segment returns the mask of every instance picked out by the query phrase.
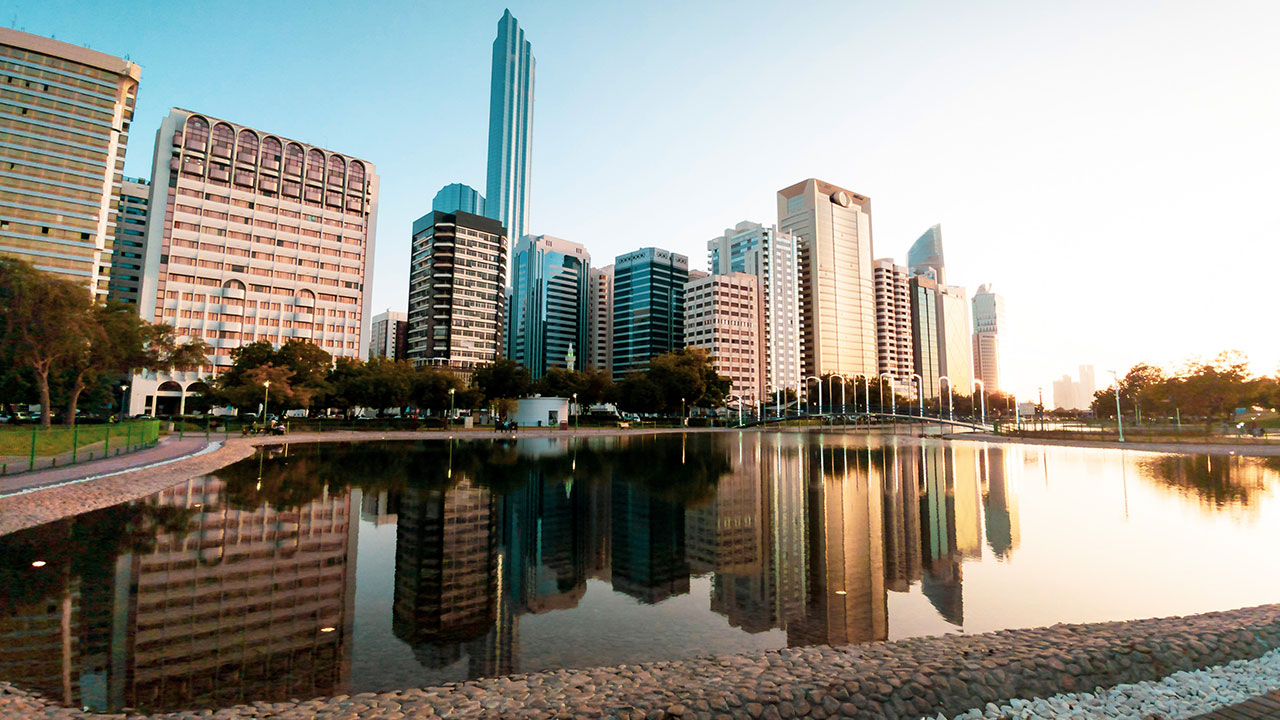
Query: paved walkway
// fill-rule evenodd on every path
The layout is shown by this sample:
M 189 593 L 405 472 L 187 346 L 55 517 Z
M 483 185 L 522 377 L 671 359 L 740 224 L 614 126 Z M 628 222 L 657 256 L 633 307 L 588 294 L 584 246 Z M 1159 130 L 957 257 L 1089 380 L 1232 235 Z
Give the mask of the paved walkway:
M 1127 441 L 1123 443 L 1114 441 L 1062 439 L 1028 438 L 1009 435 L 996 435 L 984 433 L 955 433 L 944 436 L 948 440 L 1054 446 L 1119 449 L 1164 453 L 1201 454 L 1233 454 L 1239 456 L 1266 457 L 1280 457 L 1280 443 L 1263 444 L 1198 442 L 1155 442 Z
M 1280 718 L 1280 691 L 1274 691 L 1239 704 L 1225 707 L 1206 714 L 1196 716 L 1189 720 L 1254 720 Z
M 197 452 L 208 445 L 203 435 L 193 435 L 184 438 L 170 437 L 164 438 L 154 447 L 127 454 L 64 466 L 4 476 L 0 476 L 0 497 L 32 489 L 67 483 L 87 478 L 107 475 L 167 461 Z

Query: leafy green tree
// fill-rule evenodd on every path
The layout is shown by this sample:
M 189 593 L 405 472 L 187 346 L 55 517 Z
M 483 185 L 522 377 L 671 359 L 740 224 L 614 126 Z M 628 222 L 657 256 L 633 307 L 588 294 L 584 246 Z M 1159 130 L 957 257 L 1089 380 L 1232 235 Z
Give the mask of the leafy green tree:
M 662 390 L 653 380 L 647 372 L 636 372 L 629 375 L 615 385 L 610 398 L 620 409 L 626 412 L 643 413 L 655 413 L 663 411 L 664 407 Z
M 499 399 L 515 399 L 527 396 L 532 386 L 529 370 L 515 361 L 507 359 L 499 359 L 490 365 L 477 368 L 472 375 L 472 383 L 481 393 L 483 399 L 487 404 Z
M 255 409 L 267 398 L 267 409 L 272 408 L 309 407 L 314 392 L 311 388 L 295 387 L 292 383 L 293 371 L 286 367 L 280 367 L 269 363 L 243 371 L 236 385 L 220 385 L 217 391 L 218 398 L 242 411 Z
M 418 368 L 414 376 L 411 391 L 411 401 L 421 409 L 439 413 L 446 411 L 450 406 L 449 390 L 454 390 L 454 407 L 470 407 L 471 398 L 465 396 L 466 389 L 459 378 L 446 370 L 429 367 Z M 467 404 L 459 404 L 459 400 L 467 400 Z
M 333 366 L 333 357 L 329 352 L 309 341 L 298 339 L 289 339 L 276 352 L 272 362 L 277 365 L 287 367 L 294 372 L 292 383 L 296 386 L 306 388 L 312 391 L 315 404 L 322 404 L 331 388 L 327 380 Z
M 358 404 L 356 397 L 359 391 L 357 384 L 362 375 L 364 363 L 357 358 L 339 357 L 335 361 L 333 366 L 326 378 L 326 384 L 329 389 L 326 398 L 326 407 L 341 409 L 345 415 L 353 407 Z
M 414 380 L 413 368 L 405 361 L 398 361 L 382 356 L 376 356 L 364 364 L 362 370 L 355 380 L 355 391 L 352 395 L 359 405 L 381 412 L 389 408 L 403 408 L 409 404 Z
M 608 387 L 612 384 L 607 374 L 598 370 L 577 371 L 560 368 L 552 368 L 532 386 L 534 391 L 544 396 L 553 397 L 571 397 L 576 394 L 580 405 L 585 406 L 602 402 Z
M 41 423 L 47 428 L 51 422 L 50 380 L 56 378 L 62 364 L 81 349 L 80 338 L 89 331 L 88 320 L 91 298 L 86 288 L 82 284 L 49 275 L 20 260 L 0 257 L 0 348 L 5 366 L 29 368 L 41 407 Z

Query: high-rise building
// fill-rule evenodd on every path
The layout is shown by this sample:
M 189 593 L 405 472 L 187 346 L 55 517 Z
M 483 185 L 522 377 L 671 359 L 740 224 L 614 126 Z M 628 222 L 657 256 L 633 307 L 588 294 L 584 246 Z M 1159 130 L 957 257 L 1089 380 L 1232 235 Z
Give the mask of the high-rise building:
M 919 393 L 918 397 L 929 398 L 937 397 L 939 392 L 938 386 L 941 369 L 939 322 L 939 295 L 937 283 L 926 276 L 919 275 L 909 278 L 912 330 L 913 371 L 919 376 L 915 390 Z
M 0 28 L 0 134 L 4 135 L 0 147 L 0 196 L 6 201 L 0 211 L 0 256 L 18 257 L 39 268 L 85 284 L 97 299 L 108 298 L 117 207 L 119 202 L 126 147 L 140 75 L 139 65 L 104 53 L 7 28 Z
M 203 337 L 213 348 L 204 371 L 156 376 L 149 372 L 135 378 L 130 395 L 132 413 L 181 411 L 187 394 L 201 377 L 231 366 L 231 350 L 258 340 L 278 345 L 293 339 L 309 341 L 337 357 L 365 358 L 370 294 L 365 291 L 371 273 L 376 231 L 378 180 L 374 166 L 366 161 L 175 107 L 165 118 L 157 134 L 139 310 L 143 319 L 175 325 L 179 339 Z
M 388 310 L 373 317 L 371 323 L 371 337 L 369 347 L 369 357 L 386 357 L 394 360 L 407 359 L 407 338 L 408 318 L 407 313 Z
M 878 373 L 889 373 L 893 377 L 894 391 L 910 394 L 911 375 L 914 371 L 914 355 L 912 339 L 911 291 L 907 268 L 887 259 L 877 259 L 874 264 L 874 283 L 876 304 L 878 359 Z
M 532 122 L 535 78 L 535 63 L 530 44 L 510 11 L 506 10 L 498 25 L 497 35 L 493 45 L 486 199 L 488 217 L 496 219 L 508 230 L 508 237 L 515 243 L 529 231 L 529 214 Z M 509 265 L 506 277 L 512 277 Z
M 945 283 L 945 267 L 940 224 L 935 224 L 926 231 L 909 249 L 907 258 L 910 275 L 927 275 L 941 285 Z
M 444 186 L 435 196 L 432 205 L 432 211 L 448 213 L 464 212 L 476 215 L 485 216 L 486 205 L 484 196 L 469 186 L 459 183 L 455 183 Z
M 1000 390 L 999 351 L 1000 331 L 1005 327 L 1003 298 L 991 290 L 989 285 L 981 285 L 972 300 L 974 330 L 972 348 L 974 364 L 974 374 L 987 392 L 994 392 Z
M 877 373 L 875 304 L 873 288 L 871 210 L 869 198 L 816 179 L 809 179 L 779 191 L 778 198 L 779 228 L 799 237 L 799 292 L 804 360 L 803 371 L 807 377 L 831 374 L 873 376 Z
M 762 278 L 753 274 L 735 272 L 721 275 L 691 274 L 685 290 L 685 341 L 687 346 L 704 348 L 710 353 L 715 371 L 732 382 L 731 393 L 748 405 L 755 405 L 767 399 L 764 375 Z
M 587 359 L 588 367 L 611 374 L 612 344 L 613 276 L 614 267 L 612 264 L 601 268 L 589 268 L 589 315 L 588 352 Z
M 973 378 L 972 339 L 969 320 L 970 310 L 965 288 L 959 286 L 941 285 L 938 292 L 938 319 L 940 371 L 952 385 L 953 393 L 969 396 L 974 390 Z
M 798 275 L 798 249 L 796 236 L 778 230 L 776 226 L 766 228 L 761 224 L 743 221 L 707 243 L 712 274 L 743 272 L 761 277 L 763 309 L 764 391 L 773 392 L 777 390 L 797 388 L 801 381 L 802 351 Z
M 508 316 L 506 356 L 530 369 L 533 379 L 541 378 L 552 367 L 579 370 L 585 367 L 588 350 L 589 311 L 589 254 L 583 245 L 547 235 L 527 235 L 518 241 L 510 286 L 511 294 Z
M 109 286 L 109 300 L 132 305 L 138 304 L 141 288 L 144 257 L 144 249 L 150 190 L 148 180 L 139 178 L 123 178 L 116 215 L 116 222 L 112 256 L 112 268 Z
M 612 375 L 615 380 L 620 380 L 629 373 L 645 369 L 653 357 L 684 348 L 685 285 L 689 278 L 688 257 L 650 246 L 615 258 L 614 270 Z
M 1084 407 L 1088 407 L 1092 402 L 1096 391 L 1095 372 L 1094 366 L 1090 365 L 1082 365 L 1078 367 L 1082 395 L 1085 400 Z
M 416 362 L 442 365 L 464 370 L 491 363 L 501 355 L 505 312 L 505 296 L 508 241 L 505 228 L 495 220 L 463 212 L 447 213 L 434 211 L 416 220 L 413 226 L 409 290 L 408 327 L 408 357 Z

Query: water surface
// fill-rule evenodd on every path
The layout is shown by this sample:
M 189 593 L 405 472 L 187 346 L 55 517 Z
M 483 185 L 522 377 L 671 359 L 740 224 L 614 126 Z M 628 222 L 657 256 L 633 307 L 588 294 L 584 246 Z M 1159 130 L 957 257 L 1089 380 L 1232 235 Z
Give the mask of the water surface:
M 714 434 L 281 446 L 147 498 L 0 537 L 0 677 L 69 704 L 158 711 L 388 689 L 559 667 L 589 667 L 819 643 L 857 643 L 922 635 L 1193 613 L 1280 601 L 1273 549 L 1280 546 L 1280 463 L 1274 460 L 956 442 L 853 434 L 749 432 Z

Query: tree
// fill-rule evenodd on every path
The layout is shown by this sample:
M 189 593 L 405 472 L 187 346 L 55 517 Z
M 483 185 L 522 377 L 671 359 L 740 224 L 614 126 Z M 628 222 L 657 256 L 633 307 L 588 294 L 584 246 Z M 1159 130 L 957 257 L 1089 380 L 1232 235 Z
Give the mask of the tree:
M 515 361 L 507 359 L 499 359 L 490 365 L 477 368 L 472 375 L 472 383 L 481 393 L 485 402 L 492 402 L 498 399 L 515 399 L 527 396 L 532 386 L 529 370 Z
M 90 295 L 82 284 L 49 275 L 20 260 L 0 257 L 0 347 L 6 366 L 29 368 L 39 397 L 42 425 L 47 428 L 51 424 L 50 379 L 59 369 L 61 363 L 81 349 L 80 339 L 88 330 L 87 316 L 91 303 Z
M 398 361 L 382 356 L 377 356 L 365 363 L 360 373 L 355 380 L 355 393 L 347 393 L 358 405 L 374 409 L 380 413 L 387 408 L 402 408 L 410 402 L 414 379 L 412 366 L 405 361 Z
M 356 358 L 340 357 L 335 360 L 333 367 L 325 379 L 328 389 L 325 406 L 341 409 L 345 415 L 354 405 L 358 404 L 355 398 L 359 391 L 357 384 L 363 372 L 363 362 Z
M 458 394 L 466 392 L 460 378 L 445 370 L 429 367 L 419 368 L 414 376 L 410 395 L 412 402 L 420 408 L 434 412 L 443 412 L 450 407 L 449 390 L 454 390 L 454 407 L 460 407 Z
M 553 397 L 572 397 L 576 394 L 580 405 L 591 405 L 602 401 L 611 381 L 604 372 L 597 370 L 578 371 L 561 368 L 550 368 L 544 376 L 534 383 L 534 391 L 544 396 Z
M 293 385 L 313 390 L 314 400 L 322 401 L 331 389 L 328 383 L 328 377 L 333 365 L 332 355 L 314 343 L 299 339 L 289 339 L 275 353 L 273 361 L 276 365 L 287 367 L 294 371 Z
M 219 397 L 226 402 L 241 410 L 254 408 L 266 400 L 268 405 L 275 404 L 277 408 L 284 407 L 305 407 L 309 405 L 314 391 L 308 388 L 293 386 L 292 381 L 294 372 L 286 367 L 279 367 L 267 362 L 267 364 L 244 371 L 235 385 L 220 385 L 217 392 Z
M 611 396 L 612 401 L 623 411 L 637 413 L 657 413 L 664 409 L 662 391 L 647 372 L 636 372 L 630 374 L 614 386 Z

